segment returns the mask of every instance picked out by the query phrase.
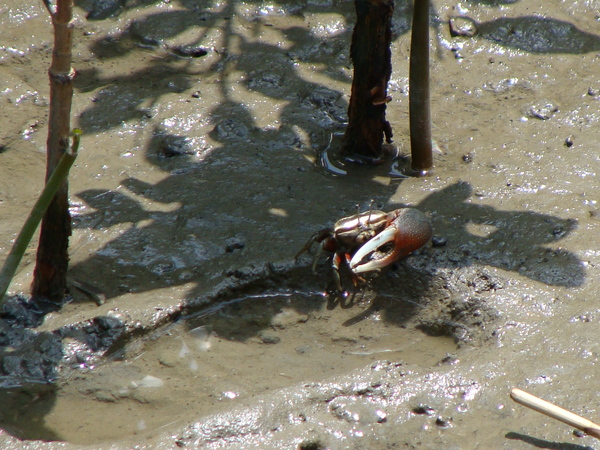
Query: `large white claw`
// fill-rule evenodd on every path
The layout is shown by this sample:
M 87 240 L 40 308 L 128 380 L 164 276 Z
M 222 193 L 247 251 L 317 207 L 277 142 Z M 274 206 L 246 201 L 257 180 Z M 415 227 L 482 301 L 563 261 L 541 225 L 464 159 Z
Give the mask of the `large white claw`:
M 388 243 L 396 241 L 396 235 L 399 231 L 395 226 L 389 227 L 367 242 L 355 253 L 350 262 L 350 267 L 353 273 L 357 274 L 383 268 L 391 263 L 390 258 L 394 257 L 390 254 L 382 255 L 382 257 L 377 259 L 369 259 L 363 261 L 369 254 L 376 252 L 379 248 Z

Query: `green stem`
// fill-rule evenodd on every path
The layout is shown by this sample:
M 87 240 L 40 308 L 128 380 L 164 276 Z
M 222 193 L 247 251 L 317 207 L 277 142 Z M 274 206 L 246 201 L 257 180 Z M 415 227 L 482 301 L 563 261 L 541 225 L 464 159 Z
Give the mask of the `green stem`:
M 76 158 L 81 134 L 81 130 L 77 129 L 73 131 L 73 142 L 71 150 L 64 153 L 57 166 L 48 180 L 44 188 L 15 241 L 9 254 L 0 272 L 0 307 L 5 300 L 4 297 L 12 279 L 25 252 L 50 203 L 61 185 L 65 181 Z

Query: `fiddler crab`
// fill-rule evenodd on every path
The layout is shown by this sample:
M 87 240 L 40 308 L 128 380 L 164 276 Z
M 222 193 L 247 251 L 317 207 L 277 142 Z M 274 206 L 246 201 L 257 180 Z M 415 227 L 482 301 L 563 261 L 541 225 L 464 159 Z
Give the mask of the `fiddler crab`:
M 333 253 L 332 261 L 334 278 L 338 291 L 342 291 L 339 271 L 342 260 L 346 262 L 352 273 L 354 284 L 360 281 L 364 281 L 359 274 L 383 268 L 404 257 L 425 245 L 432 238 L 432 227 L 427 217 L 419 210 L 412 208 L 403 208 L 388 212 L 372 210 L 343 218 L 336 222 L 333 227 L 322 230 L 313 235 L 296 256 L 296 260 L 303 253 L 311 250 L 314 244 L 318 243 L 318 249 L 313 261 L 312 268 L 315 272 L 319 256 L 323 251 Z

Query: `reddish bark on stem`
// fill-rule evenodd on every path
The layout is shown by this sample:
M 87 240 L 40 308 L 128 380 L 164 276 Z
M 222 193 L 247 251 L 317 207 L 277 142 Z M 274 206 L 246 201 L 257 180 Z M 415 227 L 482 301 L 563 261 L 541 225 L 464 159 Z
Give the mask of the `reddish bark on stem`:
M 394 7 L 393 0 L 355 0 L 357 18 L 353 33 L 351 47 L 351 58 L 353 62 L 354 71 L 350 102 L 348 110 L 349 121 L 342 143 L 342 155 L 368 162 L 377 162 L 383 158 L 383 137 L 390 143 L 392 138 L 391 126 L 385 117 L 386 105 L 391 99 L 387 94 L 387 88 L 392 69 L 391 62 L 391 23 Z
M 73 26 L 72 21 L 72 0 L 57 0 L 55 9 L 48 0 L 44 2 L 51 15 L 54 31 L 54 46 L 51 66 L 49 70 L 50 90 L 49 129 L 47 141 L 47 160 L 46 181 L 50 177 L 64 152 L 68 150 L 70 138 L 70 119 L 73 89 L 73 80 L 75 73 L 71 66 Z M 71 232 L 71 220 L 68 201 L 68 184 L 66 180 L 59 189 L 43 218 L 42 223 L 32 286 L 32 297 L 47 300 L 57 303 L 61 303 L 66 293 L 66 278 L 69 258 L 68 253 L 68 243 Z

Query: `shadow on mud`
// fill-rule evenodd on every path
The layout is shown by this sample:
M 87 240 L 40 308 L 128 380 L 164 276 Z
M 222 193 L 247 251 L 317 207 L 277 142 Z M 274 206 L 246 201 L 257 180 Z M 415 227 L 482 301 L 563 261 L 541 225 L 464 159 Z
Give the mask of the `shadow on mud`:
M 190 329 L 210 325 L 217 336 L 241 343 L 257 337 L 264 344 L 275 343 L 277 336 L 268 333 L 284 309 L 291 309 L 303 317 L 322 310 L 351 312 L 341 326 L 354 328 L 373 316 L 398 329 L 411 324 L 430 335 L 451 337 L 458 343 L 479 344 L 493 338 L 497 316 L 492 299 L 502 291 L 504 280 L 486 268 L 492 267 L 552 286 L 579 287 L 586 277 L 578 256 L 552 245 L 576 230 L 576 222 L 529 211 L 503 211 L 477 202 L 469 183 L 457 183 L 430 195 L 416 206 L 430 217 L 436 234 L 448 239 L 446 247 L 423 250 L 385 271 L 369 278 L 368 283 L 346 296 L 324 293 L 331 264 L 323 259 L 313 275 L 309 256 L 296 263 L 291 259 L 314 231 L 352 212 L 355 204 L 367 205 L 373 198 L 388 209 L 407 205 L 389 205 L 390 188 L 374 181 L 371 168 L 356 178 L 333 179 L 318 173 L 306 158 L 322 145 L 322 135 L 343 124 L 346 106 L 340 93 L 318 83 L 306 81 L 296 71 L 296 61 L 331 64 L 324 74 L 338 80 L 347 58 L 335 59 L 348 45 L 350 28 L 331 39 L 318 38 L 300 27 L 279 30 L 292 42 L 287 49 L 248 42 L 238 35 L 240 56 L 220 54 L 210 72 L 241 71 L 249 91 L 283 102 L 278 128 L 260 128 L 249 108 L 233 99 L 226 81 L 222 81 L 222 99 L 210 108 L 211 137 L 222 145 L 218 148 L 195 150 L 196 143 L 184 134 L 153 123 L 154 134 L 145 147 L 146 159 L 164 172 L 164 178 L 157 184 L 126 176 L 115 190 L 94 189 L 76 193 L 94 211 L 75 217 L 75 228 L 108 231 L 119 225 L 123 231 L 94 254 L 71 268 L 71 277 L 100 286 L 109 302 L 127 293 L 149 293 L 158 289 L 184 285 L 188 290 L 186 300 L 158 319 L 149 330 L 138 330 L 123 317 L 105 316 L 50 332 L 36 332 L 36 324 L 20 325 L 18 334 L 11 326 L 6 309 L 0 321 L 2 404 L 0 423 L 10 432 L 25 438 L 60 439 L 40 424 L 56 402 L 55 382 L 61 369 L 91 368 L 95 362 L 126 347 L 127 343 L 179 318 Z M 181 58 L 172 52 L 164 59 L 128 77 L 104 77 L 93 69 L 83 70 L 77 84 L 81 90 L 100 89 L 94 104 L 80 116 L 78 124 L 89 131 L 103 132 L 127 121 L 152 119 L 152 108 L 164 93 L 190 93 L 190 79 L 207 73 L 168 66 Z M 479 26 L 484 38 L 527 51 L 580 53 L 599 50 L 598 37 L 580 32 L 572 25 L 545 18 L 502 19 Z M 141 46 L 157 50 L 175 29 L 181 32 L 202 22 L 208 31 L 235 14 L 231 1 L 218 13 L 195 10 L 194 15 L 178 14 L 155 15 L 134 23 L 123 35 L 96 42 L 96 53 L 107 59 L 125 56 Z M 123 4 L 109 1 L 95 19 L 117 12 Z M 396 34 L 406 32 L 407 17 L 395 18 Z M 558 45 L 554 29 L 561 31 L 569 38 Z M 519 40 L 521 26 L 527 27 L 524 40 Z M 351 14 L 346 7 L 344 14 L 350 23 Z M 188 45 L 202 45 L 201 39 Z
M 62 361 L 63 349 L 60 338 L 55 333 L 34 331 L 40 325 L 45 312 L 27 298 L 18 296 L 8 299 L 3 305 L 0 321 L 0 405 L 0 426 L 14 436 L 33 439 L 59 439 L 54 433 L 43 426 L 43 417 L 50 412 L 55 401 L 56 389 L 54 383 L 58 378 L 58 367 Z
M 93 368 L 99 355 L 111 355 L 123 348 L 124 338 L 131 339 L 130 333 L 125 333 L 125 327 L 122 321 L 115 317 L 107 316 L 99 316 L 85 322 L 71 324 L 52 331 L 39 331 L 35 329 L 42 324 L 45 315 L 57 308 L 45 308 L 22 296 L 13 296 L 4 303 L 0 315 L 0 417 L 0 427 L 20 439 L 37 440 L 62 440 L 61 435 L 44 424 L 44 417 L 54 409 L 59 389 L 58 382 L 61 377 L 73 370 L 88 370 Z
M 592 450 L 592 447 L 568 443 L 569 442 L 560 442 L 550 441 L 533 437 L 531 436 L 513 432 L 510 432 L 505 435 L 505 438 L 513 440 L 518 440 L 526 443 L 532 446 L 542 449 L 570 450 Z
M 600 50 L 600 36 L 579 30 L 576 26 L 568 22 L 539 16 L 523 16 L 525 17 L 509 18 L 504 17 L 491 21 L 478 24 L 479 34 L 487 40 L 515 49 L 533 53 L 563 53 L 582 54 Z
M 107 191 L 87 191 L 79 194 L 96 212 L 78 218 L 78 227 L 95 227 L 102 229 L 125 223 L 136 223 L 152 219 L 153 223 L 142 228 L 134 226 L 82 264 L 73 266 L 73 272 L 92 273 L 101 266 L 118 267 L 131 266 L 146 273 L 145 279 L 152 283 L 144 285 L 144 279 L 137 279 L 128 288 L 136 293 L 151 288 L 165 287 L 190 280 L 180 274 L 191 266 L 202 266 L 203 260 L 220 259 L 210 264 L 222 266 L 225 276 L 237 276 L 234 257 L 236 252 L 248 253 L 252 251 L 251 245 L 227 246 L 227 237 L 236 236 L 235 232 L 220 237 L 221 247 L 210 249 L 216 242 L 206 242 L 201 238 L 212 229 L 219 229 L 219 205 L 198 208 L 191 196 L 198 199 L 198 195 L 183 187 L 186 183 L 192 187 L 197 180 L 189 171 L 186 178 L 176 175 L 154 185 L 133 179 L 124 180 L 123 184 L 129 191 L 166 204 L 177 202 L 184 204 L 177 210 L 163 213 L 146 211 L 133 196 Z M 478 204 L 472 197 L 472 187 L 467 183 L 458 183 L 432 194 L 420 203 L 412 206 L 422 210 L 430 216 L 436 234 L 444 236 L 449 242 L 445 248 L 428 251 L 436 256 L 429 264 L 434 268 L 458 268 L 476 265 L 491 266 L 514 272 L 548 285 L 572 287 L 580 286 L 584 281 L 585 273 L 579 259 L 573 254 L 563 249 L 552 248 L 551 244 L 560 241 L 577 228 L 576 221 L 528 211 L 504 211 L 485 205 Z M 226 182 L 216 182 L 209 195 L 228 199 L 240 205 L 235 217 L 220 222 L 232 228 L 236 221 L 242 231 L 244 221 L 251 227 L 258 224 L 259 218 L 253 217 L 255 210 L 247 208 L 242 202 L 249 191 L 239 192 L 239 188 Z M 188 238 L 181 245 L 171 239 L 174 231 L 193 234 L 195 239 Z M 237 178 L 234 166 L 219 173 L 224 179 Z M 299 241 L 280 256 L 291 256 L 304 242 Z M 110 291 L 110 284 L 106 283 L 108 299 L 119 294 L 118 290 Z M 182 268 L 168 264 L 168 260 L 178 258 Z M 283 209 L 293 214 L 294 208 L 282 203 Z M 291 218 L 290 223 L 300 223 L 300 216 Z M 325 278 L 330 269 L 326 266 L 321 269 Z M 264 235 L 264 245 L 268 245 L 268 236 Z M 372 191 L 366 183 L 363 190 Z M 154 247 L 151 251 L 146 247 L 146 243 Z M 359 201 L 364 202 L 369 197 L 365 196 Z M 122 278 L 127 274 L 120 269 Z M 127 252 L 129 260 L 123 260 Z M 235 149 L 226 153 L 231 156 Z
M 221 338 L 242 342 L 261 336 L 273 327 L 273 320 L 287 307 L 303 315 L 325 308 L 331 311 L 347 310 L 350 314 L 340 325 L 344 327 L 357 327 L 373 317 L 395 327 L 414 326 L 430 336 L 449 336 L 458 344 L 480 345 L 495 337 L 498 314 L 494 307 L 511 273 L 553 286 L 576 287 L 584 284 L 585 274 L 582 264 L 574 254 L 552 246 L 576 230 L 576 222 L 529 211 L 504 211 L 478 204 L 468 183 L 457 183 L 430 195 L 416 206 L 431 217 L 435 232 L 449 241 L 444 247 L 422 249 L 379 274 L 371 274 L 364 285 L 352 289 L 349 274 L 342 271 L 342 282 L 349 292 L 342 294 L 331 291 L 331 264 L 329 258 L 321 258 L 315 274 L 311 270 L 312 256 L 305 256 L 295 263 L 291 255 L 304 244 L 304 239 L 292 245 L 286 243 L 274 253 L 284 259 L 266 259 L 261 245 L 269 245 L 269 232 L 247 237 L 248 241 L 227 241 L 227 235 L 209 236 L 210 231 L 223 229 L 209 217 L 221 217 L 219 206 L 208 212 L 193 199 L 181 195 L 195 182 L 188 174 L 173 187 L 171 176 L 155 186 L 135 180 L 125 180 L 131 191 L 144 195 L 152 195 L 154 201 L 170 203 L 177 199 L 183 206 L 175 212 L 147 214 L 140 204 L 125 194 L 120 201 L 114 194 L 93 192 L 88 198 L 97 200 L 89 203 L 101 214 L 111 209 L 111 219 L 101 226 L 111 227 L 123 222 L 153 222 L 143 227 L 133 227 L 90 258 L 72 268 L 72 275 L 84 277 L 112 268 L 116 281 L 128 280 L 128 291 L 141 292 L 183 284 L 192 285 L 186 301 L 178 306 L 174 317 L 188 318 L 189 328 L 210 325 Z M 259 218 L 251 218 L 257 208 L 247 208 L 244 203 L 236 213 L 241 219 L 238 229 L 260 227 Z M 240 193 L 237 187 L 228 183 L 216 183 L 219 197 L 234 199 Z M 197 251 L 222 242 L 222 247 L 211 256 Z M 105 283 L 107 299 L 120 295 L 117 287 Z M 222 280 L 211 290 L 201 280 L 215 277 Z M 148 254 L 144 246 L 152 244 L 152 256 L 142 264 L 134 264 Z M 95 213 L 81 220 L 98 223 Z M 169 259 L 178 260 L 179 268 L 166 264 Z M 488 268 L 493 267 L 506 271 L 504 276 Z M 184 277 L 193 265 L 198 272 Z M 251 262 L 243 266 L 242 260 Z

